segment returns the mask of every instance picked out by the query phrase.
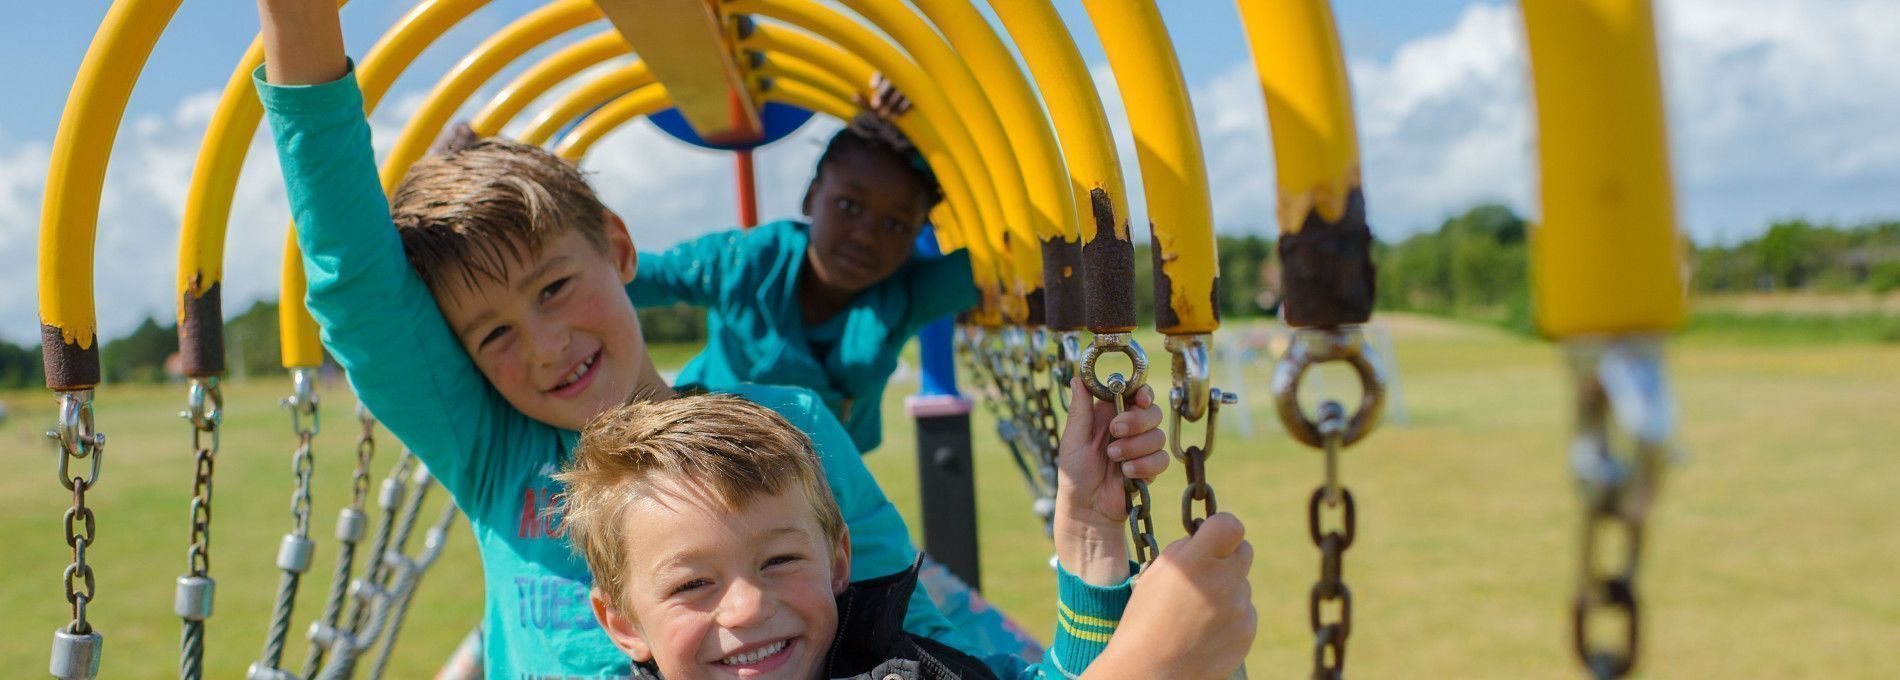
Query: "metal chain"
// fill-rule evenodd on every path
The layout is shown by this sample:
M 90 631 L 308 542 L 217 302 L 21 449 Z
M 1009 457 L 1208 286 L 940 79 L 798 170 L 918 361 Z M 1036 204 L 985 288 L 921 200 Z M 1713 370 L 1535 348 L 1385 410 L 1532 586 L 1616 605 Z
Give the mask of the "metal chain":
M 322 627 L 335 628 L 341 615 L 355 561 L 356 550 L 363 537 L 367 522 L 364 510 L 369 488 L 370 465 L 375 449 L 375 434 L 376 421 L 359 401 L 356 412 L 361 428 L 356 444 L 356 466 L 351 477 L 352 497 L 350 506 L 339 511 L 336 534 L 339 544 L 338 557 L 323 611 L 317 623 L 313 624 L 312 631 Z M 313 644 L 308 647 L 301 677 L 310 678 L 318 671 L 324 652 L 323 645 Z
M 188 395 L 187 410 L 180 414 L 191 426 L 194 457 L 193 495 L 190 505 L 190 524 L 187 554 L 187 573 L 177 579 L 174 608 L 181 621 L 179 676 L 191 680 L 202 677 L 206 621 L 213 612 L 215 581 L 209 576 L 212 505 L 213 474 L 221 437 L 222 395 L 217 376 L 193 378 Z
M 49 669 L 55 678 L 95 678 L 100 663 L 103 638 L 93 627 L 87 616 L 88 605 L 96 599 L 96 578 L 86 553 L 96 540 L 96 515 L 87 502 L 87 493 L 99 483 L 103 464 L 105 437 L 94 431 L 92 390 L 60 392 L 60 418 L 57 430 L 46 434 L 58 444 L 57 476 L 62 486 L 73 493 L 73 502 L 64 515 L 64 537 L 72 552 L 71 561 L 63 573 L 64 595 L 71 608 L 71 621 L 55 632 Z M 90 469 L 84 475 L 74 471 L 75 461 Z
M 1313 678 L 1317 680 L 1336 680 L 1343 677 L 1347 643 L 1352 627 L 1352 593 L 1343 580 L 1343 556 L 1356 538 L 1356 506 L 1351 492 L 1339 483 L 1337 460 L 1347 426 L 1344 407 L 1335 401 L 1327 400 L 1319 409 L 1318 427 L 1322 437 L 1326 466 L 1325 481 L 1313 493 L 1308 504 L 1308 525 L 1310 538 L 1321 551 L 1320 577 L 1309 593 L 1309 616 L 1311 628 L 1315 636 Z M 1323 515 L 1330 509 L 1337 509 L 1340 513 L 1338 528 L 1321 533 Z M 1327 621 L 1323 615 L 1325 604 L 1337 601 L 1339 612 L 1336 619 Z
M 1147 482 L 1139 479 L 1124 478 L 1126 500 L 1127 520 L 1131 538 L 1131 547 L 1135 561 L 1144 568 L 1159 555 L 1159 547 L 1154 535 L 1152 508 L 1152 500 Z M 1126 411 L 1126 401 L 1129 382 L 1119 373 L 1112 373 L 1104 384 L 1113 396 L 1114 416 L 1118 416 Z
M 416 463 L 412 453 L 404 448 L 382 483 L 378 496 L 378 505 L 381 511 L 375 535 L 371 543 L 370 556 L 381 556 L 388 547 L 396 520 L 407 496 L 409 476 L 413 474 Z M 368 594 L 383 583 L 384 567 L 382 561 L 373 557 L 367 561 L 362 577 L 351 583 L 356 595 L 348 601 L 348 610 L 342 618 L 344 632 L 353 634 L 359 630 L 369 611 Z
M 293 430 L 298 438 L 298 445 L 292 457 L 294 487 L 291 501 L 292 531 L 283 537 L 276 560 L 281 576 L 272 612 L 271 622 L 261 659 L 250 666 L 247 675 L 248 680 L 276 680 L 291 675 L 279 669 L 302 574 L 308 571 L 315 545 L 308 537 L 312 477 L 314 469 L 313 440 L 319 429 L 319 406 L 314 387 L 314 369 L 299 368 L 293 370 L 294 393 L 282 403 L 290 411 Z
M 1573 606 L 1573 647 L 1592 676 L 1600 680 L 1625 677 L 1636 665 L 1639 648 L 1639 611 L 1636 584 L 1646 518 L 1671 457 L 1675 417 L 1662 360 L 1662 344 L 1659 338 L 1626 337 L 1604 342 L 1573 342 L 1569 348 L 1573 372 L 1579 383 L 1578 426 L 1570 451 L 1572 466 L 1585 504 L 1578 590 Z M 1593 620 L 1613 620 L 1621 631 L 1605 645 L 1591 639 Z M 1603 552 L 1622 559 L 1605 568 Z M 1621 543 L 1621 551 L 1605 550 L 1607 544 Z
M 1181 445 L 1181 428 L 1183 421 L 1192 422 L 1179 407 L 1183 402 L 1178 399 L 1171 415 L 1171 430 L 1168 442 L 1172 454 L 1184 464 L 1187 480 L 1182 496 L 1182 521 L 1184 529 L 1190 535 L 1194 534 L 1205 520 L 1219 512 L 1214 488 L 1207 479 L 1206 462 L 1213 454 L 1219 406 L 1236 404 L 1239 396 L 1216 389 L 1210 389 L 1207 407 L 1203 443 L 1183 449 Z M 1198 516 L 1194 509 L 1197 502 L 1201 505 Z

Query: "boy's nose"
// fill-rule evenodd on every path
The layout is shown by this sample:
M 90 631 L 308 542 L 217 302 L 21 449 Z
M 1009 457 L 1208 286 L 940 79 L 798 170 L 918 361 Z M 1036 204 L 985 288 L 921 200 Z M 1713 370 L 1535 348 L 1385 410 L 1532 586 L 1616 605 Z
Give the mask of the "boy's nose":
M 743 628 L 760 624 L 769 619 L 774 610 L 773 599 L 757 584 L 747 579 L 740 579 L 727 588 L 720 605 L 717 619 L 720 625 L 729 628 Z
M 562 361 L 570 335 L 567 330 L 556 324 L 529 324 L 527 331 L 530 341 L 530 359 L 537 364 L 550 364 Z

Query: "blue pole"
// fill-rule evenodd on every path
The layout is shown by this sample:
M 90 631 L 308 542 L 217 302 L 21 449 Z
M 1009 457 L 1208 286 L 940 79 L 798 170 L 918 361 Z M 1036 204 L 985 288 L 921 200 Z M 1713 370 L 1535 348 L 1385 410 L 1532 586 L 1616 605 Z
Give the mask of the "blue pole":
M 953 327 L 952 317 L 947 316 L 935 320 L 922 327 L 918 334 L 921 363 L 921 383 L 918 396 L 958 396 L 959 392 L 956 384 L 956 372 L 952 341 Z M 941 257 L 941 252 L 932 226 L 926 225 L 920 233 L 916 245 L 917 254 L 928 257 Z
M 980 590 L 980 578 L 970 414 L 972 402 L 958 393 L 953 350 L 953 319 L 947 316 L 928 323 L 919 330 L 921 378 L 918 394 L 905 400 L 908 412 L 915 419 L 924 552 L 968 585 Z M 933 230 L 927 225 L 915 246 L 919 256 L 941 256 Z

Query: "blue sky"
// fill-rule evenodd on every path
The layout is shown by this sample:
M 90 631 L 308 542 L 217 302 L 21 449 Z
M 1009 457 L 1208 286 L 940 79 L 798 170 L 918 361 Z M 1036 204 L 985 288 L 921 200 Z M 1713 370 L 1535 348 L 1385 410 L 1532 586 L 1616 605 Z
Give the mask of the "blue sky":
M 1757 233 L 1773 220 L 1796 215 L 1841 222 L 1900 215 L 1900 34 L 1900 3 L 1889 0 L 1657 0 L 1681 224 L 1699 242 L 1733 242 Z M 1535 217 L 1531 116 L 1516 5 L 1500 0 L 1348 0 L 1335 3 L 1352 75 L 1360 127 L 1368 205 L 1375 231 L 1383 238 L 1401 238 L 1481 201 L 1499 200 Z M 186 0 L 154 52 L 128 108 L 108 177 L 98 245 L 101 332 L 111 338 L 147 315 L 170 316 L 178 225 L 191 162 L 219 90 L 257 28 L 251 0 Z M 0 338 L 18 342 L 35 338 L 32 267 L 47 154 L 70 82 L 108 3 L 87 0 L 37 4 L 32 21 L 0 22 L 10 97 L 0 98 L 0 263 Z M 1231 1 L 1160 0 L 1193 97 L 1210 173 L 1217 228 L 1230 233 L 1271 231 L 1275 187 L 1262 100 Z M 656 248 L 727 225 L 733 220 L 729 157 L 673 144 L 641 122 L 608 136 L 584 164 L 608 204 L 628 216 L 641 247 Z M 239 186 L 227 248 L 226 299 L 230 312 L 275 294 L 276 257 L 284 236 L 283 190 L 261 133 Z M 429 86 L 476 42 L 540 1 L 497 0 L 437 42 L 396 85 L 372 120 L 380 146 L 389 143 Z M 836 123 L 818 121 L 760 154 L 761 210 L 767 218 L 792 216 L 820 144 Z M 1078 0 L 1056 2 L 1096 74 L 1124 149 L 1132 147 L 1115 86 Z M 408 0 L 353 0 L 344 12 L 346 39 L 357 56 L 412 3 Z M 1144 222 L 1138 183 L 1130 181 L 1135 224 Z M 476 97 L 477 106 L 510 72 Z

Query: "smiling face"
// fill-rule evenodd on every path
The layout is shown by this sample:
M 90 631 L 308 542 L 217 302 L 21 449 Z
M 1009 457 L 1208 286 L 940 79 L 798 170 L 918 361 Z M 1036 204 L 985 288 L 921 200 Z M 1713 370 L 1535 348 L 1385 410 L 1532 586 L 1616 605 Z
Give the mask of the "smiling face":
M 498 279 L 471 276 L 465 285 L 447 287 L 436 296 L 443 314 L 482 374 L 512 406 L 534 419 L 561 428 L 579 430 L 592 417 L 622 403 L 655 377 L 631 303 L 623 288 L 633 277 L 637 257 L 623 222 L 611 215 L 605 227 L 605 248 L 572 229 L 549 237 L 542 243 L 537 254 L 508 257 Z
M 854 147 L 825 162 L 807 193 L 804 208 L 812 223 L 807 259 L 820 284 L 854 295 L 889 277 L 910 258 L 920 228 L 929 211 L 924 188 L 915 171 L 893 153 L 881 153 Z
M 735 510 L 689 484 L 659 481 L 623 510 L 617 522 L 626 552 L 623 601 L 615 606 L 597 587 L 592 593 L 596 614 L 615 644 L 637 661 L 653 660 L 665 677 L 675 680 L 725 678 L 809 680 L 817 677 L 838 625 L 836 598 L 849 581 L 849 540 L 841 535 L 836 547 L 828 540 L 807 495 L 795 484 L 774 495 L 756 497 Z

